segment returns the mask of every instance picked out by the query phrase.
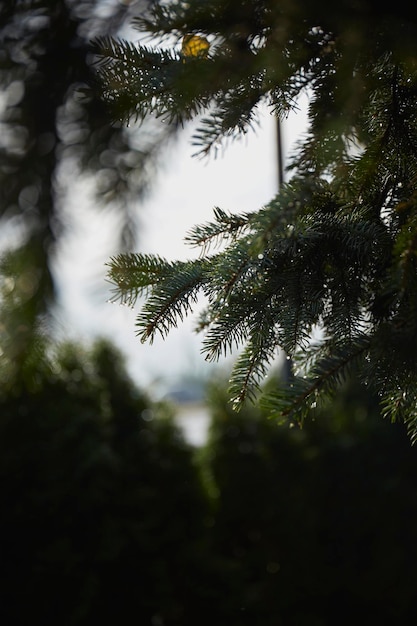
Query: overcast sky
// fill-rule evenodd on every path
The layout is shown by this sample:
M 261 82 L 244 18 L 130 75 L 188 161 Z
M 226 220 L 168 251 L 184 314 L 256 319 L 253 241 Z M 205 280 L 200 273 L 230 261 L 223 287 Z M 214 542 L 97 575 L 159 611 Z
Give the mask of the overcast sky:
M 159 254 L 173 260 L 193 257 L 198 253 L 184 244 L 184 237 L 194 224 L 212 220 L 214 206 L 233 212 L 259 209 L 276 194 L 278 177 L 275 120 L 268 112 L 262 115 L 260 128 L 228 146 L 223 155 L 203 161 L 192 156 L 194 149 L 190 142 L 191 129 L 187 131 L 167 150 L 166 161 L 149 198 L 138 206 L 139 225 L 139 251 Z M 112 215 L 101 213 L 87 220 L 89 196 L 81 185 L 77 193 L 72 193 L 65 208 L 73 223 L 72 235 L 68 238 L 63 251 L 59 271 L 62 284 L 62 303 L 66 312 L 62 327 L 63 333 L 75 339 L 89 340 L 98 335 L 108 335 L 126 354 L 130 373 L 139 384 L 149 388 L 168 387 L 183 376 L 194 375 L 205 377 L 210 369 L 199 351 L 202 337 L 193 332 L 193 319 L 188 320 L 165 339 L 158 337 L 152 346 L 141 344 L 135 334 L 135 321 L 138 311 L 107 302 L 112 294 L 105 280 L 105 265 L 111 254 Z M 283 125 L 284 152 L 289 153 L 292 144 L 304 129 L 305 117 L 302 112 L 290 117 Z M 95 289 L 90 276 L 96 281 Z

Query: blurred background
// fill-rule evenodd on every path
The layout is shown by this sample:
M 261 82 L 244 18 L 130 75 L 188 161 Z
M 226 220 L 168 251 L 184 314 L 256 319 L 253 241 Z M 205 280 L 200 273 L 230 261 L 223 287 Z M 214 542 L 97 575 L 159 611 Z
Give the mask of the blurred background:
M 191 125 L 179 133 L 152 119 L 138 127 L 112 124 L 100 99 L 87 88 L 94 74 L 88 43 L 98 34 L 136 36 L 129 26 L 133 17 L 146 9 L 146 0 L 6 0 L 0 9 L 0 276 L 0 495 L 0 617 L 6 626 L 37 622 L 47 625 L 125 624 L 134 619 L 148 625 L 350 624 L 372 618 L 381 623 L 401 623 L 415 617 L 417 498 L 417 457 L 401 424 L 391 425 L 380 418 L 377 400 L 351 381 L 334 401 L 301 428 L 290 423 L 276 424 L 255 405 L 233 414 L 227 402 L 227 362 L 212 367 L 202 359 L 191 319 L 153 346 L 141 345 L 134 334 L 137 311 L 111 303 L 111 287 L 106 281 L 106 262 L 121 251 L 153 252 L 177 260 L 199 253 L 186 247 L 182 239 L 194 224 L 210 220 L 215 206 L 232 211 L 255 210 L 271 199 L 278 187 L 277 124 L 267 111 L 261 112 L 259 129 L 217 157 L 202 161 L 192 158 Z M 283 151 L 286 156 L 304 128 L 304 104 L 282 125 Z

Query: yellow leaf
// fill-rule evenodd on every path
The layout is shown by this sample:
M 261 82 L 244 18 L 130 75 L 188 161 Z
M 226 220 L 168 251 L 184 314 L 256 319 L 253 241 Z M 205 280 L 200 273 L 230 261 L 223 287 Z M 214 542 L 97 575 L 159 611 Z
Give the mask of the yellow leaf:
M 203 58 L 207 57 L 210 46 L 208 40 L 204 37 L 197 35 L 191 34 L 187 34 L 183 37 L 182 46 L 182 53 L 184 57 L 199 57 Z

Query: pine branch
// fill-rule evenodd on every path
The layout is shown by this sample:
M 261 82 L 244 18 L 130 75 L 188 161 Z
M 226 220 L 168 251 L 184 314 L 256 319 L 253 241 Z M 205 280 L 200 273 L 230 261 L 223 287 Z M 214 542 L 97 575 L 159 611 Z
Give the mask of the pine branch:
M 216 99 L 217 103 L 221 99 L 221 105 L 216 107 L 212 113 L 203 119 L 193 136 L 192 144 L 200 149 L 193 156 L 203 156 L 218 149 L 224 141 L 239 139 L 250 130 L 254 129 L 257 124 L 256 109 L 264 95 L 260 87 L 254 89 L 253 83 L 260 82 L 260 77 L 252 76 L 249 81 L 228 85 L 226 90 L 222 90 Z
M 235 363 L 229 383 L 229 392 L 231 395 L 231 401 L 235 410 L 239 410 L 246 399 L 254 401 L 257 397 L 260 390 L 260 384 L 264 379 L 277 352 L 277 348 L 278 338 L 273 325 L 270 322 L 269 316 L 263 316 L 253 326 L 250 335 L 250 339 Z
M 111 301 L 134 306 L 139 296 L 147 293 L 152 290 L 153 286 L 163 279 L 171 275 L 174 265 L 158 255 L 136 254 L 121 254 L 115 257 L 112 257 L 106 265 L 110 268 L 107 274 L 108 280 L 115 285 L 114 295 Z
M 194 247 L 201 247 L 202 254 L 206 255 L 211 247 L 217 247 L 222 243 L 236 240 L 244 231 L 248 223 L 250 214 L 235 214 L 229 213 L 215 206 L 214 211 L 215 222 L 208 223 L 194 226 L 185 238 L 185 242 Z
M 182 124 L 196 115 L 210 103 L 209 89 L 206 94 L 192 90 L 191 86 L 201 67 L 202 59 L 196 59 L 191 63 L 184 64 L 181 55 L 174 48 L 163 49 L 136 44 L 120 39 L 105 37 L 94 40 L 92 50 L 97 58 L 96 65 L 99 79 L 102 84 L 103 97 L 117 120 L 127 123 L 132 118 L 142 120 L 151 115 L 162 118 L 168 123 Z
M 198 301 L 198 294 L 206 281 L 208 263 L 200 261 L 192 262 L 176 262 L 172 264 L 162 280 L 154 281 L 152 292 L 137 318 L 138 335 L 143 343 L 148 340 L 152 343 L 157 332 L 163 337 L 193 310 L 193 305 Z
M 406 381 L 402 381 L 401 386 L 397 386 L 388 390 L 381 401 L 382 416 L 389 419 L 393 422 L 402 421 L 406 424 L 409 437 L 414 446 L 417 442 L 417 395 L 416 391 L 417 379 Z
M 306 368 L 308 373 L 305 377 L 294 377 L 289 385 L 265 396 L 262 400 L 263 406 L 270 412 L 272 416 L 280 420 L 290 418 L 296 418 L 301 423 L 311 409 L 316 407 L 317 403 L 335 392 L 340 384 L 347 376 L 353 367 L 358 367 L 370 348 L 370 339 L 365 335 L 360 335 L 352 342 L 335 344 L 331 341 L 316 349 L 315 357 L 312 363 Z M 302 363 L 312 359 L 311 353 L 308 357 L 300 357 Z
M 217 315 L 212 312 L 209 318 L 204 320 L 204 325 L 200 320 L 200 328 L 209 327 L 202 343 L 202 347 L 201 351 L 207 361 L 218 361 L 221 356 L 226 356 L 232 353 L 234 349 L 238 348 L 246 341 L 248 334 L 247 321 L 246 317 L 242 315 L 234 316 L 229 316 L 223 312 L 220 307 Z

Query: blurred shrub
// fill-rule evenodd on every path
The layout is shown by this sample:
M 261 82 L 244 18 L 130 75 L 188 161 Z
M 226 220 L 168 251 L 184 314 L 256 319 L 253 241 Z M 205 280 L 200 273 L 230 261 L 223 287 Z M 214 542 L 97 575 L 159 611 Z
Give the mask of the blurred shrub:
M 207 482 L 216 497 L 213 537 L 214 551 L 228 563 L 232 593 L 228 606 L 228 624 L 296 625 L 365 623 L 371 615 L 380 624 L 405 623 L 416 617 L 415 594 L 417 551 L 417 450 L 411 447 L 404 426 L 383 421 L 377 411 L 377 403 L 366 390 L 352 383 L 346 386 L 334 402 L 305 423 L 303 430 L 289 424 L 278 426 L 255 407 L 247 406 L 239 413 L 232 412 L 223 386 L 218 380 L 208 394 L 213 417 L 209 443 L 203 455 Z
M 170 406 L 152 401 L 128 379 L 121 356 L 108 343 L 98 343 L 91 352 L 68 344 L 55 351 L 39 344 L 38 357 L 9 390 L 0 393 L 0 547 L 1 623 L 12 626 L 33 623 L 66 626 L 129 624 L 133 621 L 151 626 L 325 625 L 363 623 L 371 616 L 381 624 L 403 624 L 415 618 L 415 573 L 417 558 L 417 454 L 401 424 L 391 425 L 380 418 L 375 400 L 359 387 L 348 385 L 327 409 L 321 411 L 301 428 L 275 424 L 257 408 L 247 404 L 239 414 L 231 410 L 223 380 L 213 382 L 207 398 L 213 420 L 207 445 L 197 452 L 188 446 L 175 425 Z
M 83 353 L 71 346 L 64 347 L 47 365 L 39 361 L 36 386 L 32 375 L 30 388 L 22 384 L 0 398 L 0 494 L 2 505 L 0 524 L 0 580 L 1 591 L 0 616 L 4 625 L 36 623 L 46 624 L 125 624 L 132 620 L 148 624 L 182 624 L 187 610 L 185 605 L 193 579 L 197 580 L 198 561 L 206 525 L 207 503 L 189 448 L 173 423 L 167 407 L 152 402 L 134 387 L 126 375 L 121 358 L 110 345 L 102 343 L 91 353 Z

